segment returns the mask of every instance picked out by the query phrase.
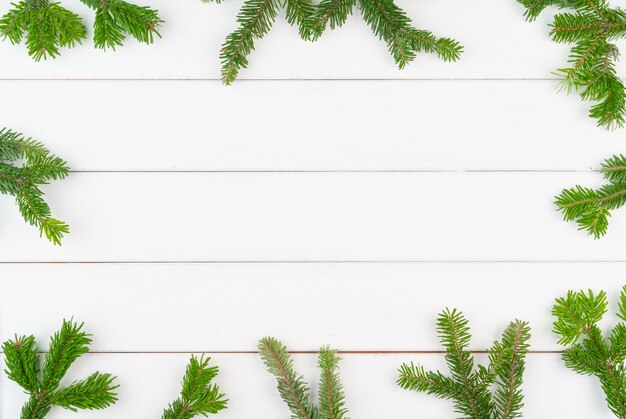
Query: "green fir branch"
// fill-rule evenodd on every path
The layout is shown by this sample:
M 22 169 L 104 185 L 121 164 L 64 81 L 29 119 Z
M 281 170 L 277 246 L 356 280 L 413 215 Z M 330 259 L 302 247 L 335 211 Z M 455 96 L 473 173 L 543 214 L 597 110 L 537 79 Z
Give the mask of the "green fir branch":
M 449 377 L 437 372 L 426 371 L 422 366 L 404 363 L 399 369 L 398 385 L 402 388 L 433 395 L 439 398 L 453 401 L 455 411 L 466 418 L 477 419 L 509 419 L 522 417 L 523 399 L 521 388 L 525 366 L 525 359 L 529 349 L 530 329 L 527 323 L 517 320 L 507 326 L 500 341 L 495 342 L 489 351 L 489 362 L 487 366 L 476 365 L 473 354 L 468 350 L 471 335 L 468 321 L 459 311 L 446 309 L 437 318 L 437 329 L 440 340 L 445 349 L 445 357 L 450 373 Z
M 626 417 L 626 370 L 624 366 L 624 359 L 626 355 L 626 325 L 620 322 L 614 327 L 608 339 L 604 338 L 598 324 L 606 313 L 608 304 L 606 292 L 602 291 L 597 294 L 590 290 L 586 291 L 569 291 L 565 297 L 557 298 L 551 314 L 556 318 L 553 325 L 553 331 L 559 338 L 558 343 L 567 347 L 562 355 L 563 362 L 570 369 L 579 374 L 597 377 L 604 392 L 608 407 L 617 417 L 622 418 Z M 625 316 L 626 286 L 621 291 L 618 317 L 624 320 Z
M 550 34 L 554 42 L 560 43 L 573 44 L 568 61 L 570 66 L 558 70 L 556 74 L 563 78 L 559 87 L 567 92 L 577 91 L 582 100 L 594 102 L 589 111 L 589 116 L 597 121 L 597 125 L 610 129 L 622 127 L 626 119 L 626 88 L 616 73 L 616 63 L 619 58 L 619 49 L 611 42 L 626 38 L 626 12 L 618 8 L 614 9 L 604 0 L 518 0 L 526 9 L 525 18 L 533 21 L 547 6 L 555 6 L 572 11 L 555 14 Z M 603 216 L 599 213 L 588 221 L 592 224 L 596 221 L 602 227 L 604 220 Z
M 248 66 L 248 57 L 254 49 L 254 42 L 268 34 L 281 8 L 286 7 L 286 16 L 288 23 L 299 28 L 301 39 L 313 41 L 318 40 L 327 28 L 334 29 L 343 25 L 357 5 L 357 0 L 323 0 L 316 5 L 310 0 L 246 0 L 237 17 L 239 28 L 227 36 L 221 50 L 222 74 L 222 81 L 228 85 L 233 83 L 240 71 Z M 428 31 L 415 28 L 406 13 L 392 0 L 359 0 L 358 4 L 363 18 L 377 37 L 385 41 L 392 56 L 400 69 L 415 59 L 416 55 L 422 52 L 435 54 L 444 61 L 455 61 L 459 59 L 463 49 L 457 41 L 449 38 L 439 38 Z M 220 3 L 220 0 L 204 0 L 202 1 Z
M 14 44 L 20 44 L 26 32 L 26 43 L 28 54 L 36 61 L 49 58 L 56 58 L 60 53 L 60 47 L 73 47 L 76 43 L 80 43 L 86 36 L 86 29 L 78 15 L 64 8 L 58 3 L 54 3 L 47 0 L 24 0 L 18 3 L 11 3 L 13 9 L 9 10 L 0 20 L 0 36 Z
M 318 366 L 321 372 L 319 396 L 319 406 L 320 418 L 337 419 L 347 419 L 348 410 L 345 406 L 345 396 L 343 390 L 338 371 L 340 358 L 337 354 L 337 351 L 332 349 L 328 346 L 323 346 L 320 350 L 318 357 Z
M 47 184 L 51 181 L 63 179 L 69 175 L 69 169 L 65 161 L 58 157 L 53 155 L 40 143 L 8 129 L 0 129 L 0 194 L 6 194 L 15 197 L 20 212 L 27 223 L 38 228 L 41 236 L 45 236 L 49 240 L 56 245 L 60 245 L 63 236 L 69 232 L 69 225 L 52 217 L 50 208 L 44 199 L 44 194 L 40 187 Z M 20 166 L 16 165 L 16 161 L 24 161 Z
M 71 48 L 87 37 L 87 30 L 80 16 L 62 7 L 60 3 L 43 0 L 23 0 L 18 3 L 11 3 L 12 7 L 0 20 L 0 36 L 14 44 L 19 44 L 25 36 L 28 54 L 36 61 L 59 56 L 61 47 Z M 79 0 L 96 11 L 94 26 L 94 44 L 96 48 L 105 49 L 123 45 L 127 33 L 139 41 L 148 44 L 153 43 L 155 36 L 160 37 L 158 28 L 163 22 L 159 17 L 157 11 L 146 6 L 139 6 L 120 0 Z
M 310 31 L 308 37 L 313 41 L 317 40 L 323 33 L 328 26 L 332 30 L 333 30 L 344 25 L 350 15 L 351 15 L 356 4 L 356 0 L 322 0 L 313 11 L 313 13 L 310 19 L 309 27 Z
M 192 355 L 183 378 L 181 396 L 167 407 L 163 412 L 162 419 L 188 419 L 198 416 L 202 416 L 206 417 L 210 414 L 215 414 L 227 407 L 227 401 L 224 394 L 220 393 L 219 386 L 210 383 L 217 375 L 219 370 L 218 367 L 209 367 L 210 358 L 202 356 L 198 358 Z
M 580 230 L 585 230 L 597 240 L 606 234 L 612 210 L 618 209 L 626 204 L 626 162 L 626 156 L 616 155 L 605 161 L 601 169 L 605 179 L 611 182 L 597 189 L 583 187 L 578 185 L 572 188 L 563 190 L 561 194 L 555 197 L 555 204 L 558 211 L 562 213 L 565 221 L 573 221 L 577 223 Z
M 277 339 L 270 337 L 266 337 L 260 340 L 258 348 L 261 356 L 269 372 L 276 378 L 279 394 L 290 409 L 292 419 L 348 419 L 348 412 L 345 406 L 345 397 L 338 372 L 338 366 L 340 359 L 336 351 L 326 346 L 321 348 L 318 357 L 318 365 L 321 371 L 319 408 L 311 401 L 310 390 L 302 376 L 295 371 L 291 357 L 286 347 Z
M 248 56 L 254 49 L 254 41 L 263 37 L 269 32 L 281 6 L 280 0 L 246 0 L 237 17 L 237 21 L 240 25 L 238 29 L 228 35 L 223 45 L 220 57 L 222 64 L 222 81 L 227 85 L 232 84 L 237 77 L 241 69 L 247 68 L 248 64 Z
M 5 356 L 5 372 L 9 379 L 21 386 L 29 395 L 29 399 L 22 408 L 20 419 L 43 419 L 53 407 L 60 407 L 73 411 L 80 409 L 95 410 L 107 408 L 117 401 L 115 378 L 109 374 L 94 373 L 85 380 L 77 381 L 64 388 L 59 388 L 60 383 L 70 367 L 79 357 L 86 353 L 91 342 L 91 336 L 83 331 L 83 324 L 64 320 L 61 329 L 52 336 L 47 354 L 41 368 L 36 342 L 34 336 L 17 336 L 12 340 L 5 341 L 2 348 Z
M 154 36 L 161 37 L 158 28 L 163 22 L 159 17 L 157 11 L 146 6 L 139 6 L 120 0 L 81 0 L 82 3 L 95 10 L 96 14 L 94 24 L 94 44 L 96 48 L 105 49 L 109 48 L 113 49 L 117 46 L 121 46 L 126 37 L 126 33 L 134 37 L 137 41 L 151 45 L 154 41 Z

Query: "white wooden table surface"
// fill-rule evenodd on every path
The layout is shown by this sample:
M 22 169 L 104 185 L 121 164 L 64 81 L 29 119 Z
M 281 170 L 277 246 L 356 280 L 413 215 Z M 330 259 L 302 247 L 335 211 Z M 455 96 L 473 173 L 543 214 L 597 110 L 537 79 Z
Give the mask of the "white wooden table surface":
M 69 179 L 45 188 L 55 215 L 71 223 L 72 233 L 59 249 L 38 238 L 37 231 L 23 224 L 11 198 L 0 198 L 0 339 L 34 332 L 45 350 L 48 336 L 72 315 L 94 333 L 93 350 L 69 371 L 68 382 L 97 369 L 118 375 L 120 403 L 102 412 L 53 411 L 49 418 L 157 418 L 165 405 L 176 397 L 189 353 L 208 352 L 222 369 L 217 381 L 232 402 L 220 418 L 288 418 L 288 412 L 255 351 L 257 339 L 268 334 L 280 338 L 295 352 L 296 365 L 315 389 L 318 377 L 314 350 L 326 343 L 343 351 L 342 374 L 352 418 L 453 418 L 451 403 L 397 389 L 396 368 L 406 360 L 446 369 L 434 331 L 435 315 L 445 306 L 461 308 L 473 324 L 472 350 L 485 350 L 512 318 L 530 320 L 534 332 L 525 385 L 525 418 L 611 418 L 595 379 L 577 376 L 562 365 L 551 329 L 551 301 L 569 289 L 606 289 L 614 300 L 626 278 L 626 217 L 615 215 L 606 238 L 596 242 L 560 220 L 551 200 L 564 186 L 601 184 L 597 169 L 604 158 L 623 151 L 624 130 L 607 134 L 586 117 L 588 105 L 554 91 L 556 82 L 550 72 L 566 61 L 567 47 L 553 44 L 546 35 L 550 12 L 532 25 L 523 21 L 523 9 L 513 0 L 397 0 L 419 26 L 459 40 L 466 46 L 462 62 L 450 64 L 422 54 L 405 71 L 397 71 L 384 46 L 357 16 L 313 45 L 300 41 L 296 31 L 281 19 L 251 57 L 251 66 L 231 88 L 219 83 L 219 49 L 225 35 L 232 30 L 241 0 L 211 6 L 196 0 L 144 0 L 161 11 L 164 38 L 149 47 L 130 41 L 113 54 L 94 50 L 89 41 L 53 61 L 33 63 L 22 46 L 0 45 L 0 124 L 43 140 L 50 149 L 68 160 L 74 171 Z M 16 418 L 26 396 L 3 376 L 0 380 L 0 418 Z M 90 21 L 92 14 L 77 0 L 63 2 Z

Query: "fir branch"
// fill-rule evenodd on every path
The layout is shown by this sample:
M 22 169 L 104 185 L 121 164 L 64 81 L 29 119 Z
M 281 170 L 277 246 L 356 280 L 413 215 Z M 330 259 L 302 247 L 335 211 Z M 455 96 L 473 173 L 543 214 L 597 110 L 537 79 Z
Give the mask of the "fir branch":
M 317 6 L 310 0 L 246 0 L 237 17 L 239 28 L 227 36 L 221 51 L 222 73 L 222 81 L 226 84 L 232 84 L 241 70 L 248 66 L 248 56 L 254 49 L 254 42 L 269 33 L 280 9 L 286 6 L 286 19 L 293 26 L 298 26 L 301 39 L 316 41 L 327 28 L 334 29 L 343 25 L 357 4 L 357 0 L 322 0 Z M 457 41 L 449 38 L 439 38 L 428 31 L 415 28 L 404 11 L 395 4 L 394 0 L 359 0 L 358 4 L 364 19 L 376 36 L 385 41 L 398 67 L 402 69 L 416 57 L 417 53 L 424 52 L 437 54 L 439 58 L 445 61 L 455 61 L 459 59 L 463 49 Z M 203 1 L 220 3 L 220 0 L 204 0 Z
M 278 0 L 246 0 L 237 17 L 237 21 L 240 25 L 238 29 L 228 35 L 222 47 L 222 51 L 220 57 L 222 64 L 222 81 L 227 85 L 231 84 L 237 77 L 240 70 L 248 66 L 248 61 L 247 57 L 254 49 L 254 41 L 261 38 L 267 34 L 276 18 L 281 4 Z
M 626 173 L 626 158 L 620 155 L 616 155 L 605 161 L 601 169 L 605 179 L 611 182 L 597 189 L 586 188 L 578 185 L 572 188 L 563 190 L 560 195 L 555 197 L 555 203 L 557 210 L 561 212 L 565 221 L 575 221 L 578 225 L 580 230 L 585 230 L 596 239 L 600 238 L 606 234 L 612 210 L 620 208 L 626 204 L 626 184 L 624 180 Z
M 310 401 L 310 391 L 307 385 L 303 382 L 303 377 L 297 374 L 293 367 L 293 362 L 286 348 L 282 343 L 275 339 L 270 337 L 264 337 L 259 343 L 258 349 L 263 360 L 269 372 L 276 377 L 279 394 L 287 404 L 292 413 L 292 419 L 313 419 L 317 417 L 317 409 Z
M 318 357 L 318 365 L 321 371 L 320 388 L 320 397 L 319 408 L 310 401 L 310 391 L 303 379 L 293 368 L 293 362 L 286 347 L 279 341 L 271 337 L 266 337 L 260 340 L 258 347 L 262 358 L 269 372 L 274 375 L 277 381 L 279 393 L 290 409 L 292 419 L 347 419 L 348 412 L 345 406 L 345 398 L 338 372 L 339 357 L 336 351 L 326 346 L 321 348 Z
M 556 299 L 552 312 L 555 318 L 553 331 L 559 338 L 559 343 L 567 347 L 562 356 L 564 364 L 578 374 L 594 376 L 598 378 L 605 394 L 608 407 L 617 417 L 622 418 L 626 417 L 626 370 L 623 363 L 626 356 L 626 324 L 618 323 L 612 331 L 608 340 L 604 338 L 598 324 L 602 319 L 607 310 L 608 303 L 606 293 L 602 291 L 596 294 L 590 290 L 586 292 L 582 291 L 577 292 L 569 291 L 565 297 Z M 623 320 L 626 297 L 626 286 L 621 291 L 618 316 Z
M 0 36 L 14 44 L 19 44 L 26 32 L 26 44 L 29 55 L 36 61 L 49 58 L 56 58 L 60 53 L 60 47 L 72 47 L 86 37 L 86 29 L 78 15 L 64 8 L 57 3 L 52 3 L 47 0 L 24 0 L 16 4 L 12 3 L 13 8 L 0 19 Z
M 297 25 L 299 28 L 299 32 L 302 39 L 306 40 L 311 37 L 311 17 L 313 16 L 315 7 L 311 1 L 312 0 L 285 0 L 286 8 L 286 18 L 288 23 L 292 25 Z
M 77 381 L 67 387 L 59 389 L 59 384 L 73 362 L 87 351 L 91 340 L 89 335 L 82 331 L 82 324 L 64 320 L 60 331 L 56 332 L 51 339 L 49 352 L 46 356 L 42 367 L 38 366 L 40 361 L 34 336 L 20 337 L 6 341 L 3 345 L 6 368 L 5 372 L 9 379 L 20 385 L 30 396 L 21 411 L 21 419 L 43 419 L 55 405 L 75 412 L 79 409 L 95 410 L 109 407 L 117 401 L 115 390 L 117 386 L 113 384 L 115 378 L 109 374 L 94 373 L 85 380 Z
M 411 26 L 411 21 L 403 10 L 396 5 L 393 0 L 359 0 L 362 16 L 371 28 L 375 35 L 386 42 L 391 53 L 399 68 L 403 68 L 415 58 L 417 53 L 421 52 L 436 53 L 443 61 L 457 61 L 463 49 L 459 43 L 449 38 L 436 38 L 431 32 L 417 29 Z
M 309 38 L 314 41 L 318 39 L 325 30 L 327 26 L 332 30 L 342 26 L 347 20 L 350 15 L 351 15 L 356 4 L 356 0 L 322 0 L 314 10 L 309 22 Z
M 72 411 L 76 411 L 79 409 L 86 409 L 90 410 L 103 409 L 115 403 L 116 399 L 113 391 L 119 386 L 113 385 L 114 377 L 109 374 L 102 374 L 97 372 L 90 375 L 87 379 L 75 382 L 65 388 L 59 390 L 50 395 L 50 404 L 65 408 Z
M 116 46 L 122 46 L 126 32 L 140 42 L 150 44 L 154 42 L 154 36 L 161 37 L 158 28 L 163 22 L 158 15 L 158 11 L 145 6 L 138 6 L 122 0 L 82 0 L 80 1 L 96 11 L 94 26 L 94 44 L 97 48 L 104 49 L 108 48 L 115 49 Z
M 400 365 L 398 383 L 401 388 L 430 394 L 442 399 L 453 400 L 455 411 L 467 418 L 476 419 L 508 419 L 520 417 L 523 406 L 523 395 L 521 389 L 530 333 L 528 323 L 517 320 L 509 324 L 505 330 L 501 341 L 495 343 L 489 351 L 489 363 L 486 367 L 481 365 L 475 366 L 474 356 L 467 349 L 471 338 L 468 320 L 459 311 L 446 309 L 439 316 L 437 322 L 438 335 L 446 351 L 445 359 L 452 376 L 446 377 L 440 372 L 426 371 L 423 367 L 412 363 Z
M 348 411 L 345 407 L 345 396 L 338 372 L 338 365 L 341 358 L 337 355 L 337 351 L 331 349 L 327 346 L 323 346 L 320 350 L 318 357 L 318 365 L 321 371 L 319 412 L 321 418 L 336 419 L 348 419 L 347 415 Z
M 23 0 L 12 7 L 0 20 L 0 36 L 14 44 L 20 44 L 26 32 L 26 44 L 29 55 L 36 61 L 49 58 L 57 58 L 62 47 L 72 47 L 86 38 L 87 31 L 80 17 L 76 14 L 49 0 Z M 122 0 L 82 0 L 80 1 L 96 11 L 94 26 L 94 44 L 96 48 L 105 49 L 121 46 L 128 33 L 140 42 L 151 44 L 156 36 L 161 37 L 157 29 L 163 21 L 159 17 L 157 11 L 145 6 L 138 6 Z
M 198 416 L 208 416 L 208 414 L 215 414 L 227 407 L 227 401 L 224 394 L 221 394 L 218 386 L 210 383 L 218 375 L 219 367 L 209 367 L 210 358 L 202 356 L 198 358 L 192 355 L 183 378 L 181 396 L 167 407 L 163 412 L 162 419 L 188 419 Z
M 615 184 L 626 183 L 626 158 L 622 155 L 615 155 L 605 161 L 602 165 L 602 172 L 605 179 Z
M 530 329 L 527 322 L 516 321 L 508 325 L 504 332 L 502 340 L 499 346 L 503 348 L 503 357 L 501 362 L 497 363 L 495 369 L 498 378 L 497 383 L 497 389 L 493 398 L 494 410 L 496 418 L 505 419 L 522 417 L 521 411 L 523 407 L 523 396 L 521 388 L 525 369 L 525 358 L 528 352 L 530 335 Z
M 589 116 L 597 121 L 598 125 L 610 129 L 622 127 L 626 119 L 626 89 L 622 81 L 616 74 L 616 63 L 619 58 L 619 50 L 611 41 L 626 38 L 626 11 L 611 8 L 606 0 L 517 0 L 526 7 L 526 20 L 533 20 L 547 7 L 552 5 L 573 11 L 556 14 L 552 23 L 550 34 L 554 42 L 573 44 L 568 61 L 572 66 L 559 69 L 556 73 L 562 77 L 560 88 L 568 92 L 577 91 L 582 100 L 594 102 L 589 111 Z M 588 220 L 588 224 L 604 226 L 604 217 L 601 210 Z M 602 228 L 595 228 L 600 233 Z
M 32 393 L 38 390 L 39 361 L 38 350 L 34 336 L 15 336 L 15 339 L 7 341 L 3 344 L 2 349 L 5 355 L 6 365 L 5 372 L 10 380 L 15 382 L 28 392 Z
M 14 196 L 20 212 L 27 223 L 40 229 L 40 236 L 44 236 L 56 245 L 60 245 L 63 236 L 69 232 L 69 226 L 65 223 L 56 219 L 51 216 L 51 209 L 44 199 L 44 194 L 40 187 L 50 181 L 64 179 L 70 173 L 65 161 L 46 150 L 42 144 L 13 131 L 5 129 L 0 129 L 0 194 L 6 194 Z M 24 160 L 22 166 L 15 166 L 14 161 Z

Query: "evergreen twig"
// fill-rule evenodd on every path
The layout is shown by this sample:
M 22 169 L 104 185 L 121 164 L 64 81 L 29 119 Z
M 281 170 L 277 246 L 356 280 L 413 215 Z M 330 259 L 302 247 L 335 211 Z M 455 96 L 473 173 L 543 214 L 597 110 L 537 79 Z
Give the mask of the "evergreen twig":
M 86 353 L 91 342 L 91 336 L 83 331 L 83 324 L 64 320 L 61 329 L 52 336 L 48 352 L 41 367 L 36 342 L 34 336 L 18 336 L 4 343 L 2 348 L 5 355 L 6 373 L 9 379 L 21 386 L 30 397 L 21 412 L 21 419 L 43 419 L 55 405 L 73 411 L 80 409 L 94 410 L 109 407 L 117 401 L 117 395 L 114 391 L 118 386 L 113 384 L 115 377 L 109 374 L 94 373 L 84 380 L 76 381 L 64 388 L 59 388 L 60 382 L 76 359 Z
M 40 187 L 52 180 L 64 179 L 70 172 L 65 161 L 46 150 L 42 144 L 13 131 L 2 128 L 0 132 L 0 194 L 6 194 L 14 196 L 20 211 L 26 222 L 39 228 L 40 234 L 45 236 L 56 245 L 60 245 L 62 237 L 69 232 L 69 225 L 52 217 L 49 205 L 43 200 L 44 194 Z M 16 165 L 15 161 L 24 161 L 21 166 Z
M 35 61 L 58 57 L 61 47 L 72 47 L 87 37 L 87 30 L 80 16 L 64 8 L 59 3 L 46 0 L 23 0 L 18 3 L 11 3 L 13 7 L 0 20 L 0 36 L 14 44 L 20 44 L 25 35 L 28 53 Z M 158 16 L 157 11 L 145 6 L 139 6 L 120 0 L 79 0 L 96 11 L 94 26 L 94 45 L 98 48 L 103 49 L 121 46 L 127 33 L 143 43 L 152 44 L 155 35 L 160 37 L 158 27 L 163 22 Z
M 626 356 L 626 301 L 626 287 L 622 287 L 617 316 L 622 320 L 613 329 L 608 338 L 604 338 L 598 324 L 607 311 L 607 294 L 603 291 L 596 294 L 592 291 L 569 291 L 565 297 L 556 299 L 552 312 L 555 318 L 553 331 L 559 338 L 559 344 L 567 347 L 561 356 L 566 366 L 579 374 L 597 377 L 604 392 L 609 409 L 619 418 L 626 418 L 626 369 L 624 363 Z
M 614 41 L 626 38 L 626 12 L 618 8 L 611 8 L 606 0 L 518 0 L 526 9 L 525 16 L 528 21 L 534 20 L 548 5 L 572 10 L 557 14 L 551 26 L 551 38 L 558 43 L 573 44 L 568 62 L 569 66 L 556 70 L 562 80 L 559 87 L 567 92 L 577 91 L 583 100 L 595 102 L 590 109 L 589 116 L 597 120 L 598 125 L 611 129 L 623 126 L 626 116 L 626 92 L 624 84 L 616 72 L 615 64 L 619 57 L 619 51 Z
M 605 235 L 607 231 L 609 222 L 608 220 L 611 215 L 610 211 L 622 207 L 626 202 L 626 157 L 618 154 L 606 160 L 602 165 L 601 170 L 604 177 L 609 183 L 597 189 L 583 187 L 578 185 L 572 188 L 563 190 L 560 195 L 555 197 L 555 201 L 558 211 L 562 212 L 564 220 L 577 222 L 580 230 L 585 230 L 597 239 Z
M 345 397 L 338 373 L 338 365 L 340 358 L 335 351 L 326 346 L 321 348 L 318 357 L 318 365 L 321 371 L 319 407 L 312 402 L 310 396 L 310 389 L 304 381 L 303 377 L 294 370 L 293 361 L 286 347 L 277 339 L 270 337 L 264 337 L 259 343 L 260 354 L 269 372 L 276 377 L 279 393 L 290 409 L 292 419 L 347 419 L 348 412 L 345 406 Z
M 287 21 L 292 25 L 297 25 L 302 39 L 312 41 L 318 40 L 327 27 L 334 29 L 343 25 L 357 4 L 357 0 L 323 0 L 317 5 L 310 0 L 246 0 L 237 17 L 238 29 L 228 35 L 221 49 L 222 79 L 225 84 L 233 83 L 240 71 L 248 66 L 248 57 L 254 49 L 254 41 L 263 37 L 269 32 L 280 10 L 285 6 Z M 363 18 L 377 37 L 385 41 L 393 58 L 401 70 L 421 52 L 434 53 L 444 61 L 455 61 L 459 59 L 463 48 L 457 41 L 449 38 L 439 38 L 428 31 L 414 28 L 409 18 L 403 10 L 395 4 L 395 0 L 359 0 L 358 4 Z M 206 2 L 221 3 L 221 0 L 202 0 Z
M 489 352 L 489 362 L 487 366 L 475 365 L 475 360 L 468 348 L 471 337 L 468 320 L 459 311 L 446 309 L 439 316 L 437 322 L 437 332 L 446 351 L 445 356 L 451 375 L 447 377 L 440 372 L 426 371 L 424 367 L 413 364 L 403 364 L 399 370 L 398 384 L 401 388 L 431 394 L 443 399 L 452 400 L 456 411 L 466 418 L 475 419 L 510 419 L 522 416 L 523 398 L 521 388 L 525 366 L 525 358 L 528 352 L 530 335 L 530 329 L 527 323 L 517 320 L 509 324 L 503 334 L 501 341 L 495 341 Z
M 96 11 L 94 26 L 94 44 L 97 48 L 104 49 L 108 48 L 115 49 L 116 46 L 122 46 L 125 38 L 125 32 L 134 37 L 137 41 L 149 44 L 153 43 L 155 35 L 159 37 L 158 27 L 164 22 L 159 17 L 157 11 L 146 6 L 138 6 L 122 0 L 82 0 L 80 1 Z
M 163 413 L 162 419 L 189 419 L 200 415 L 206 417 L 210 414 L 215 414 L 227 407 L 228 400 L 225 399 L 225 395 L 220 393 L 219 386 L 210 383 L 218 374 L 218 367 L 209 367 L 210 358 L 204 358 L 203 355 L 199 358 L 192 356 L 187 366 L 185 374 L 183 378 L 182 385 L 181 397 L 170 404 Z

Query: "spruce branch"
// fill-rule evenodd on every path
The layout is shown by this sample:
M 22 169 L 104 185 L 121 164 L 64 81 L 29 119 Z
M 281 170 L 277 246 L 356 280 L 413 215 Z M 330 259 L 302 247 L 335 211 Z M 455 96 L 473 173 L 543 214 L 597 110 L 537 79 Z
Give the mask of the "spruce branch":
M 309 22 L 309 38 L 314 41 L 320 37 L 328 26 L 332 30 L 342 26 L 353 12 L 353 10 L 356 4 L 356 0 L 322 0 L 314 10 Z
M 439 398 L 453 401 L 456 412 L 462 414 L 464 418 L 479 419 L 509 419 L 521 417 L 521 411 L 523 407 L 523 396 L 521 388 L 525 366 L 525 359 L 529 349 L 530 329 L 527 323 L 517 320 L 507 326 L 500 341 L 495 341 L 489 352 L 489 362 L 487 366 L 476 365 L 474 357 L 468 349 L 471 337 L 469 323 L 462 313 L 455 309 L 446 309 L 437 318 L 437 329 L 440 340 L 446 351 L 445 359 L 451 374 L 448 378 L 440 372 L 425 371 L 424 367 L 412 363 L 400 365 L 398 383 L 401 388 L 434 395 Z
M 558 343 L 567 347 L 562 355 L 562 360 L 566 366 L 579 374 L 597 377 L 605 394 L 606 401 L 610 410 L 619 418 L 626 418 L 626 370 L 624 366 L 624 360 L 626 356 L 626 325 L 622 322 L 618 323 L 612 330 L 608 339 L 604 338 L 598 324 L 606 314 L 608 304 L 606 292 L 601 291 L 597 294 L 590 290 L 586 291 L 569 291 L 565 297 L 557 298 L 551 314 L 556 318 L 553 324 L 553 331 L 559 338 Z M 626 286 L 621 290 L 618 317 L 625 319 Z
M 104 49 L 108 48 L 115 49 L 116 46 L 122 46 L 125 38 L 125 33 L 129 34 L 139 41 L 150 45 L 154 40 L 154 36 L 161 37 L 158 28 L 163 22 L 159 17 L 157 11 L 146 6 L 138 6 L 122 0 L 81 0 L 82 3 L 95 10 L 96 14 L 94 24 L 94 44 L 96 48 Z
M 557 13 L 554 18 L 550 34 L 553 40 L 558 43 L 573 44 L 568 61 L 570 66 L 558 69 L 556 73 L 562 78 L 559 89 L 568 92 L 577 91 L 582 100 L 594 102 L 589 111 L 589 116 L 597 121 L 598 125 L 611 130 L 623 126 L 626 116 L 626 89 L 621 79 L 617 76 L 615 65 L 619 58 L 619 49 L 611 42 L 626 38 L 626 12 L 618 8 L 611 8 L 606 0 L 518 0 L 526 9 L 525 16 L 527 20 L 532 21 L 548 6 L 556 6 L 562 9 L 568 9 L 572 12 Z
M 258 348 L 262 359 L 268 370 L 276 379 L 279 392 L 281 397 L 289 407 L 292 419 L 348 419 L 344 393 L 338 372 L 338 366 L 340 359 L 336 351 L 326 346 L 321 348 L 318 357 L 318 365 L 321 371 L 319 408 L 311 401 L 310 390 L 303 378 L 294 370 L 293 361 L 286 347 L 277 339 L 270 337 L 266 337 L 260 340 Z
M 57 58 L 62 47 L 73 47 L 87 37 L 87 29 L 78 15 L 62 7 L 60 3 L 43 0 L 23 0 L 18 3 L 12 3 L 12 7 L 0 20 L 0 36 L 14 44 L 20 44 L 25 35 L 28 53 L 36 61 L 49 58 Z M 94 44 L 96 48 L 105 49 L 122 45 L 128 33 L 140 42 L 151 44 L 156 36 L 161 37 L 157 29 L 163 21 L 159 17 L 157 11 L 146 6 L 138 6 L 122 0 L 79 0 L 96 11 L 94 26 Z
M 334 29 L 343 25 L 357 5 L 357 0 L 323 0 L 316 5 L 310 0 L 246 0 L 237 17 L 239 28 L 227 36 L 221 50 L 222 72 L 222 81 L 228 85 L 233 83 L 240 71 L 248 66 L 248 57 L 254 49 L 254 42 L 269 33 L 279 11 L 285 6 L 287 22 L 293 26 L 298 26 L 300 36 L 303 40 L 316 41 L 328 27 Z M 459 59 L 463 49 L 457 41 L 449 38 L 439 38 L 428 31 L 415 28 L 406 13 L 392 0 L 359 0 L 358 4 L 363 18 L 377 37 L 385 41 L 392 56 L 400 69 L 411 63 L 419 52 L 434 53 L 443 61 L 455 61 Z M 220 3 L 222 0 L 204 0 L 202 1 Z
M 254 41 L 261 38 L 267 34 L 276 18 L 281 4 L 279 0 L 246 0 L 237 17 L 237 21 L 240 25 L 238 29 L 228 35 L 223 45 L 220 57 L 222 64 L 222 81 L 227 85 L 231 84 L 237 77 L 240 70 L 248 66 L 248 61 L 247 57 L 254 49 Z
M 580 230 L 585 230 L 597 240 L 606 234 L 612 210 L 620 208 L 626 204 L 626 157 L 619 154 L 608 159 L 602 164 L 601 171 L 604 177 L 609 183 L 597 189 L 588 188 L 577 185 L 572 188 L 563 190 L 560 195 L 555 197 L 555 203 L 557 210 L 561 212 L 565 221 L 575 221 L 578 225 Z
M 218 375 L 219 367 L 209 367 L 210 358 L 205 358 L 203 355 L 198 358 L 192 355 L 183 378 L 181 396 L 167 407 L 163 412 L 162 419 L 188 419 L 198 416 L 202 416 L 206 417 L 210 414 L 215 414 L 227 407 L 227 401 L 224 394 L 221 394 L 218 386 L 210 383 Z
M 345 406 L 345 397 L 339 375 L 338 370 L 338 365 L 341 358 L 337 355 L 337 351 L 332 349 L 328 346 L 323 346 L 320 350 L 318 358 L 318 365 L 321 371 L 319 406 L 320 417 L 331 419 L 347 419 L 348 412 Z
M 60 47 L 72 47 L 86 37 L 86 29 L 78 15 L 64 8 L 58 3 L 52 3 L 47 0 L 24 0 L 18 3 L 10 3 L 14 7 L 0 19 L 0 36 L 14 44 L 19 44 L 26 33 L 26 44 L 29 55 L 36 61 L 49 58 L 56 58 L 60 53 Z
M 108 408 L 117 401 L 116 387 L 113 383 L 115 378 L 109 374 L 94 373 L 85 380 L 77 381 L 64 388 L 59 388 L 60 382 L 74 361 L 87 352 L 91 341 L 91 336 L 83 331 L 83 324 L 64 320 L 61 329 L 52 336 L 49 350 L 41 367 L 36 342 L 34 336 L 18 336 L 5 342 L 2 347 L 5 357 L 6 373 L 9 379 L 20 385 L 30 397 L 23 407 L 21 413 L 21 419 L 43 419 L 55 405 L 73 411 L 80 409 L 92 410 Z
M 47 184 L 51 181 L 63 179 L 70 173 L 65 161 L 49 152 L 42 144 L 13 131 L 3 128 L 0 132 L 0 194 L 6 194 L 14 196 L 19 209 L 25 221 L 29 224 L 39 228 L 41 236 L 45 235 L 47 239 L 56 245 L 60 245 L 63 236 L 69 232 L 69 226 L 65 223 L 51 217 L 51 209 L 44 199 L 44 194 L 40 187 Z M 16 165 L 16 161 L 24 161 L 20 166 Z

